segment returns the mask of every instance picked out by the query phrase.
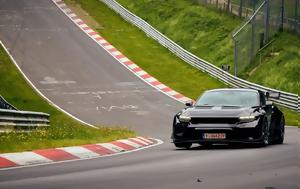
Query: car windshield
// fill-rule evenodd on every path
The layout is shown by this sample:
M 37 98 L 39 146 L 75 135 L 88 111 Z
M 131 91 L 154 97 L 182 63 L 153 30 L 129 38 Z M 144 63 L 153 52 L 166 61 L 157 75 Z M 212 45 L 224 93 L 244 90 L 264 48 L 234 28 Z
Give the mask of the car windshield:
M 237 91 L 224 90 L 220 91 L 209 91 L 204 93 L 198 100 L 195 105 L 196 106 L 239 106 L 248 107 L 257 106 L 259 105 L 258 100 L 259 102 L 258 94 L 257 92 L 247 91 Z

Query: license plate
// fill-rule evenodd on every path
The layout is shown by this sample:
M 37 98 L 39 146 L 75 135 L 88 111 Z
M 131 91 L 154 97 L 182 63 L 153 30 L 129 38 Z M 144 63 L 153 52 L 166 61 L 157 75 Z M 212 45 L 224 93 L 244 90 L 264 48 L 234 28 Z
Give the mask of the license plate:
M 203 136 L 204 139 L 226 139 L 226 134 L 224 133 L 204 133 Z

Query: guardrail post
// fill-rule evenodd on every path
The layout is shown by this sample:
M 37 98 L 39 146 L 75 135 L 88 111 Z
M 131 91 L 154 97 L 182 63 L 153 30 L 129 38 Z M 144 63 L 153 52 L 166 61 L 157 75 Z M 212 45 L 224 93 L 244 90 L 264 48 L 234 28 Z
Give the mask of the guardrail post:
M 226 7 L 227 11 L 227 12 L 231 12 L 230 11 L 231 0 L 227 0 L 227 9 Z
M 242 13 L 243 5 L 243 0 L 240 0 L 239 14 L 239 17 L 242 17 Z
M 238 64 L 237 66 L 238 62 L 238 58 L 237 60 L 238 56 L 238 42 L 234 37 L 233 41 L 234 39 L 234 47 L 235 45 L 234 52 L 234 72 L 235 76 L 237 76 L 238 68 Z
M 281 10 L 281 15 L 280 26 L 279 31 L 282 32 L 284 27 L 284 0 L 281 0 L 281 8 L 280 12 Z
M 299 20 L 300 21 L 299 19 L 298 21 L 298 12 L 299 1 L 297 0 L 295 0 L 295 19 L 294 17 L 295 23 L 294 21 L 295 27 L 295 31 L 297 31 L 298 26 L 298 22 Z
M 265 9 L 265 37 L 264 44 L 266 44 L 268 42 L 269 38 L 270 21 L 270 1 L 268 0 L 266 0 Z
M 252 28 L 251 36 L 251 40 L 250 44 L 251 42 L 250 57 L 250 61 L 252 62 L 255 56 L 255 45 L 254 47 L 255 43 L 255 26 L 256 14 L 251 21 L 251 30 Z

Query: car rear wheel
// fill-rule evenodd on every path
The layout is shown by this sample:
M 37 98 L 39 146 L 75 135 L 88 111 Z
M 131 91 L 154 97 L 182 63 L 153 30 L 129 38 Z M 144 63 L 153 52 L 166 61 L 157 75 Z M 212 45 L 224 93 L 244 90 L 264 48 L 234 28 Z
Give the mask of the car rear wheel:
M 174 145 L 178 148 L 182 148 L 189 149 L 192 145 L 192 143 L 174 143 Z
M 285 131 L 285 119 L 283 115 L 282 116 L 279 122 L 279 126 L 278 126 L 279 128 L 277 132 L 276 140 L 273 142 L 276 144 L 283 144 Z

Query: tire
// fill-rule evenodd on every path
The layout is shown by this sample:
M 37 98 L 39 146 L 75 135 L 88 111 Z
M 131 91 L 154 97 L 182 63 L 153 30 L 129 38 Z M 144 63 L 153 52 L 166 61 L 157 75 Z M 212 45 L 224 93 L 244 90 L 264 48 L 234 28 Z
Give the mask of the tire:
M 280 120 L 278 124 L 279 124 L 279 130 L 277 131 L 276 138 L 274 141 L 274 144 L 283 144 L 285 131 L 285 119 L 283 115 L 282 115 Z
M 263 123 L 261 130 L 261 132 L 262 140 L 260 141 L 258 146 L 260 147 L 264 147 L 268 145 L 270 142 L 270 135 L 268 127 L 268 123 L 266 119 L 264 119 L 262 125 Z
M 183 148 L 188 149 L 192 146 L 192 143 L 174 143 L 175 147 L 179 148 Z

